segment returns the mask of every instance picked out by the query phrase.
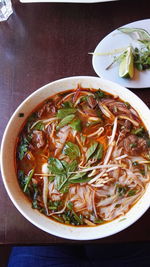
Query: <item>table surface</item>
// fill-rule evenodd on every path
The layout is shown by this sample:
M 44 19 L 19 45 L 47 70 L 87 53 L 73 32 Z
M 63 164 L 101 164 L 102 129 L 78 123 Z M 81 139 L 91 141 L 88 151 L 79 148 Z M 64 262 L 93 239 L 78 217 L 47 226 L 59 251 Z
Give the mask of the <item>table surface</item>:
M 133 1 L 118 1 L 94 4 L 58 4 L 54 3 L 22 4 L 14 0 L 13 5 L 14 12 L 7 22 L 0 23 L 0 126 L 0 138 L 2 138 L 3 132 L 10 117 L 19 104 L 30 94 L 35 90 L 43 85 L 60 78 L 79 75 L 87 75 L 96 76 L 92 67 L 91 56 L 87 52 L 92 51 L 103 37 L 116 28 L 133 21 L 149 18 L 150 2 L 143 0 L 138 4 Z M 81 243 L 78 241 L 71 241 L 55 237 L 44 232 L 35 227 L 22 216 L 12 204 L 6 192 L 1 179 L 0 180 L 0 244 L 43 244 L 66 243 Z M 148 210 L 137 222 L 125 230 L 110 237 L 94 241 L 92 243 L 116 243 L 123 242 L 150 241 L 150 229 L 149 225 L 150 219 L 150 213 Z M 131 90 L 136 94 L 150 107 L 149 89 Z

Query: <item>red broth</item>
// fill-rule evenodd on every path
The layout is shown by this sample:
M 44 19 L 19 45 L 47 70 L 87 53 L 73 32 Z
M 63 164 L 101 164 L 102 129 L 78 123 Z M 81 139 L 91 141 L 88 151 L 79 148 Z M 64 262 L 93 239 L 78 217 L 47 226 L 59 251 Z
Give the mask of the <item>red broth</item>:
M 66 91 L 52 96 L 37 107 L 31 114 L 26 121 L 20 132 L 17 142 L 16 149 L 16 165 L 18 180 L 23 191 L 28 197 L 31 202 L 32 208 L 37 209 L 51 219 L 70 225 L 79 226 L 94 226 L 108 222 L 127 212 L 138 200 L 143 194 L 149 181 L 150 141 L 148 133 L 137 112 L 127 103 L 116 97 L 101 90 L 89 89 L 84 89 L 79 86 L 77 89 Z

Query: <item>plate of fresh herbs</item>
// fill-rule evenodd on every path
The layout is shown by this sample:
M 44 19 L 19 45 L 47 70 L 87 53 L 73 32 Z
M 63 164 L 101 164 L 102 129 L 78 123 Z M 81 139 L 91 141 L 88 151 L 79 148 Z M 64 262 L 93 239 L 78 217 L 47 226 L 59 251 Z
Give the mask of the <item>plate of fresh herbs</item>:
M 106 36 L 96 47 L 94 52 L 89 53 L 93 55 L 92 60 L 93 67 L 98 76 L 118 83 L 126 87 L 131 88 L 150 88 L 150 25 L 150 19 L 145 19 L 127 24 L 118 28 Z

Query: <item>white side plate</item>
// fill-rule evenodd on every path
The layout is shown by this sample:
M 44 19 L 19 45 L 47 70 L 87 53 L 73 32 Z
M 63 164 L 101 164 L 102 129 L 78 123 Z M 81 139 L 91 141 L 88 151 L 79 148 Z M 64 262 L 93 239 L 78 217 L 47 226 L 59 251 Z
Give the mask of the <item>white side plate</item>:
M 148 70 L 140 72 L 136 70 L 135 69 L 135 74 L 133 79 L 120 78 L 118 74 L 119 68 L 118 64 L 114 64 L 109 70 L 106 70 L 107 66 L 109 66 L 113 60 L 114 56 L 115 55 L 111 55 L 99 56 L 93 55 L 92 61 L 93 67 L 98 76 L 113 81 L 122 85 L 123 86 L 130 88 L 146 88 L 150 87 L 150 70 Z M 133 41 L 133 39 L 127 35 L 120 32 L 116 29 L 105 37 L 97 46 L 94 52 L 95 53 L 104 53 L 113 51 L 115 49 L 127 47 L 128 45 L 132 44 L 134 47 L 137 46 L 137 42 Z M 120 24 L 120 27 L 127 27 L 142 28 L 146 30 L 150 33 L 150 19 L 146 19 L 144 20 L 138 21 L 122 26 Z M 119 54 L 115 54 L 116 56 Z

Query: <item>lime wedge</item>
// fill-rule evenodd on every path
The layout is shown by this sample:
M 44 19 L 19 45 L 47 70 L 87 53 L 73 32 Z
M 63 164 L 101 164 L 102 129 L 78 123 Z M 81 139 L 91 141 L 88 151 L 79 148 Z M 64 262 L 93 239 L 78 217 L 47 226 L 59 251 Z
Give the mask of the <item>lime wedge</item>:
M 132 48 L 130 47 L 128 47 L 125 52 L 125 55 L 122 60 L 119 66 L 119 76 L 123 78 L 133 78 L 134 72 L 134 68 L 133 57 Z

